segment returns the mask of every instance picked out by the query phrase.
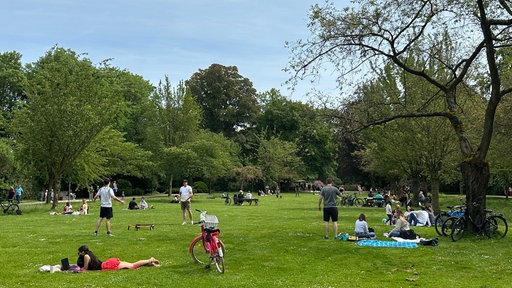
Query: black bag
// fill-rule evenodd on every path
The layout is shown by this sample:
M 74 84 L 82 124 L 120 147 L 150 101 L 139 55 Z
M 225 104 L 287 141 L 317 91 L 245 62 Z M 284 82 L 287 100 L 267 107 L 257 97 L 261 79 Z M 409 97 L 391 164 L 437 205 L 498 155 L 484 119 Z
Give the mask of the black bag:
M 419 244 L 426 246 L 438 246 L 438 238 L 436 238 L 432 239 L 420 240 L 420 243 Z
M 410 229 L 408 230 L 404 230 L 400 232 L 400 237 L 404 239 L 413 240 L 417 238 L 417 235 L 414 230 Z

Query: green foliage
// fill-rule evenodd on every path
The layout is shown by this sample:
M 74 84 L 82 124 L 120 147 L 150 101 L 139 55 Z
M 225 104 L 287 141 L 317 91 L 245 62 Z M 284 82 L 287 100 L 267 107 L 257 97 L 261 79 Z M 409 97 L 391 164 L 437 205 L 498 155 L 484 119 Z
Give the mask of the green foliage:
M 258 110 L 256 95 L 256 91 L 253 87 L 251 81 L 239 74 L 237 66 L 223 66 L 219 64 L 213 64 L 206 69 L 201 69 L 192 75 L 190 79 L 186 81 L 186 85 L 190 90 L 193 97 L 199 104 L 203 112 L 203 128 L 204 128 L 216 133 L 221 133 L 226 136 L 232 136 L 239 130 L 249 127 L 255 120 Z
M 201 181 L 198 181 L 193 183 L 193 188 L 194 192 L 201 193 L 205 193 L 209 192 L 208 186 L 205 182 Z
M 126 196 L 135 194 L 132 191 L 132 185 L 130 181 L 126 179 L 122 179 L 115 179 L 117 183 L 118 188 L 120 193 L 125 192 L 125 194 Z
M 71 168 L 80 156 L 83 151 L 89 147 L 112 121 L 118 106 L 122 99 L 112 82 L 112 75 L 109 71 L 96 68 L 87 58 L 82 58 L 73 51 L 55 47 L 48 52 L 36 62 L 27 66 L 27 81 L 24 87 L 27 94 L 27 105 L 15 113 L 16 140 L 18 144 L 18 152 L 25 165 L 34 167 L 54 190 L 59 191 L 61 179 Z
M 7 287 L 63 287 L 71 285 L 89 287 L 161 287 L 163 283 L 172 283 L 177 287 L 355 287 L 359 286 L 380 288 L 389 283 L 401 287 L 430 287 L 439 283 L 447 287 L 507 287 L 510 267 L 502 262 L 512 253 L 512 236 L 497 241 L 469 235 L 456 243 L 442 236 L 437 247 L 421 246 L 415 249 L 359 247 L 355 242 L 336 241 L 323 239 L 323 223 L 321 213 L 315 207 L 319 197 L 304 193 L 297 197 L 292 194 L 284 194 L 283 199 L 272 197 L 260 197 L 259 206 L 226 206 L 222 198 L 207 199 L 208 195 L 198 194 L 192 200 L 192 207 L 208 211 L 219 218 L 220 237 L 226 246 L 225 274 L 220 275 L 213 269 L 194 263 L 187 251 L 189 243 L 201 231 L 197 225 L 181 225 L 181 213 L 179 205 L 169 203 L 170 197 L 157 198 L 145 197 L 148 203 L 156 208 L 144 211 L 127 211 L 123 205 L 114 202 L 113 237 L 106 237 L 104 224 L 100 228 L 97 238 L 92 235 L 99 211 L 99 202 L 89 203 L 91 216 L 49 216 L 49 205 L 25 205 L 23 216 L 2 216 L 3 228 L 10 236 L 4 237 L 0 245 L 1 285 Z M 137 270 L 90 272 L 77 274 L 38 272 L 38 268 L 46 264 L 59 264 L 62 258 L 67 257 L 75 264 L 79 245 L 88 245 L 101 260 L 113 257 L 132 262 L 153 257 L 161 261 L 162 267 L 142 267 Z M 375 228 L 380 240 L 387 240 L 380 235 L 391 228 L 380 221 L 385 216 L 383 209 L 340 207 L 340 232 L 353 232 L 355 219 L 361 212 L 365 213 L 370 227 Z M 504 214 L 508 220 L 512 217 L 510 202 L 503 199 L 488 198 L 489 207 Z M 439 237 L 432 227 L 417 227 L 415 231 L 427 238 Z M 127 230 L 128 224 L 153 223 L 156 229 Z M 441 196 L 442 206 L 458 204 L 458 197 Z M 280 221 L 271 221 L 261 215 L 278 215 Z M 326 273 L 326 269 L 336 271 L 341 273 Z M 67 241 L 62 240 L 64 230 Z
M 297 146 L 297 154 L 301 159 L 305 165 L 304 174 L 313 178 L 323 178 L 334 174 L 335 161 L 335 149 L 332 128 L 328 126 L 328 121 L 326 121 L 322 111 L 311 106 L 297 101 L 291 101 L 282 96 L 279 91 L 273 89 L 260 95 L 260 100 L 262 103 L 262 111 L 258 121 L 258 128 L 265 139 L 269 139 L 273 137 L 279 138 L 280 140 L 292 142 Z
M 300 171 L 302 171 L 303 163 L 301 159 L 297 155 L 297 148 L 294 143 L 281 140 L 277 138 L 274 138 L 262 141 L 258 153 L 259 165 L 263 173 L 264 180 L 268 183 L 276 183 L 279 185 L 280 182 L 286 180 L 295 180 L 300 175 Z

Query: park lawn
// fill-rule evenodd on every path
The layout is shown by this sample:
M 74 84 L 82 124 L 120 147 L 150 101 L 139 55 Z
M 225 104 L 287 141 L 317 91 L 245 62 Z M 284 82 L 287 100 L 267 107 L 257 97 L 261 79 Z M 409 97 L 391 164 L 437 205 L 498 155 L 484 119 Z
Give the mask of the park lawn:
M 24 213 L 20 216 L 1 216 L 0 265 L 0 287 L 216 287 L 510 287 L 512 280 L 510 269 L 512 265 L 512 241 L 510 235 L 500 240 L 490 240 L 470 235 L 455 243 L 447 238 L 441 238 L 437 247 L 421 246 L 415 249 L 358 247 L 356 243 L 323 239 L 322 213 L 317 210 L 318 195 L 303 194 L 298 198 L 291 194 L 284 194 L 283 198 L 260 197 L 259 205 L 225 206 L 222 198 L 198 194 L 193 199 L 192 208 L 207 210 L 219 218 L 222 239 L 226 246 L 225 274 L 218 274 L 214 268 L 206 269 L 193 261 L 187 251 L 189 243 L 199 232 L 201 228 L 188 224 L 183 226 L 179 204 L 170 204 L 168 197 L 148 198 L 148 203 L 156 208 L 145 211 L 130 211 L 123 209 L 127 206 L 114 202 L 113 237 L 106 237 L 103 223 L 97 238 L 92 235 L 99 211 L 99 202 L 89 204 L 91 215 L 84 216 L 60 215 L 49 215 L 49 206 L 43 205 L 22 206 Z M 59 264 L 61 258 L 67 257 L 75 264 L 79 245 L 88 245 L 102 261 L 113 256 L 132 262 L 154 256 L 161 261 L 162 267 L 143 267 L 138 270 L 91 272 L 75 274 L 39 272 L 38 267 L 47 264 Z M 387 240 L 380 235 L 391 228 L 380 221 L 385 217 L 384 208 L 340 207 L 340 231 L 353 232 L 354 223 L 360 212 L 366 213 L 369 226 L 374 227 L 380 239 Z M 512 200 L 488 198 L 488 207 L 503 213 L 507 219 L 512 219 Z M 438 237 L 434 229 L 429 227 L 416 227 L 416 232 L 427 238 Z M 155 225 L 155 229 L 128 230 L 128 224 L 150 223 Z M 458 203 L 458 197 L 442 196 L 442 207 Z

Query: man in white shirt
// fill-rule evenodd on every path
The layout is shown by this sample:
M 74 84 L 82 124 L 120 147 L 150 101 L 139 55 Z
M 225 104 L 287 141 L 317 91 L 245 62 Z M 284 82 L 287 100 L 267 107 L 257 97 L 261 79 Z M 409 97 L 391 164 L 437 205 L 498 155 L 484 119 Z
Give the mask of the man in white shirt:
M 420 211 L 412 211 L 409 215 L 409 223 L 413 226 L 431 226 L 428 213 L 429 212 L 425 211 L 425 206 L 422 206 Z
M 104 181 L 104 187 L 100 188 L 92 200 L 94 201 L 98 198 L 100 198 L 101 204 L 100 211 L 100 215 L 97 222 L 96 226 L 96 230 L 94 232 L 94 236 L 98 236 L 98 230 L 104 217 L 106 220 L 105 225 L 106 223 L 107 236 L 112 236 L 110 228 L 110 220 L 113 216 L 112 199 L 114 199 L 122 204 L 126 203 L 115 196 L 113 191 L 110 187 L 110 181 L 107 177 Z
M 183 181 L 183 185 L 180 189 L 180 193 L 181 201 L 180 200 L 183 219 L 182 225 L 186 225 L 186 213 L 188 212 L 190 222 L 193 224 L 193 223 L 190 200 L 193 196 L 193 194 L 192 187 L 188 185 L 188 182 L 185 178 Z

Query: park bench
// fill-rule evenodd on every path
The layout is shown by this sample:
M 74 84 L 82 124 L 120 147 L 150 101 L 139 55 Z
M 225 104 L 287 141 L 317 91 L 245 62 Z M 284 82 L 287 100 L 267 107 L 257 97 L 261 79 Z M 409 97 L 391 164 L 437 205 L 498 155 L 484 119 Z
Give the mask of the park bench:
M 254 201 L 255 205 L 259 205 L 258 204 L 259 199 L 257 198 L 253 198 L 249 199 L 245 198 L 242 201 L 242 203 L 245 202 L 249 203 L 249 205 L 253 205 L 252 204 Z

